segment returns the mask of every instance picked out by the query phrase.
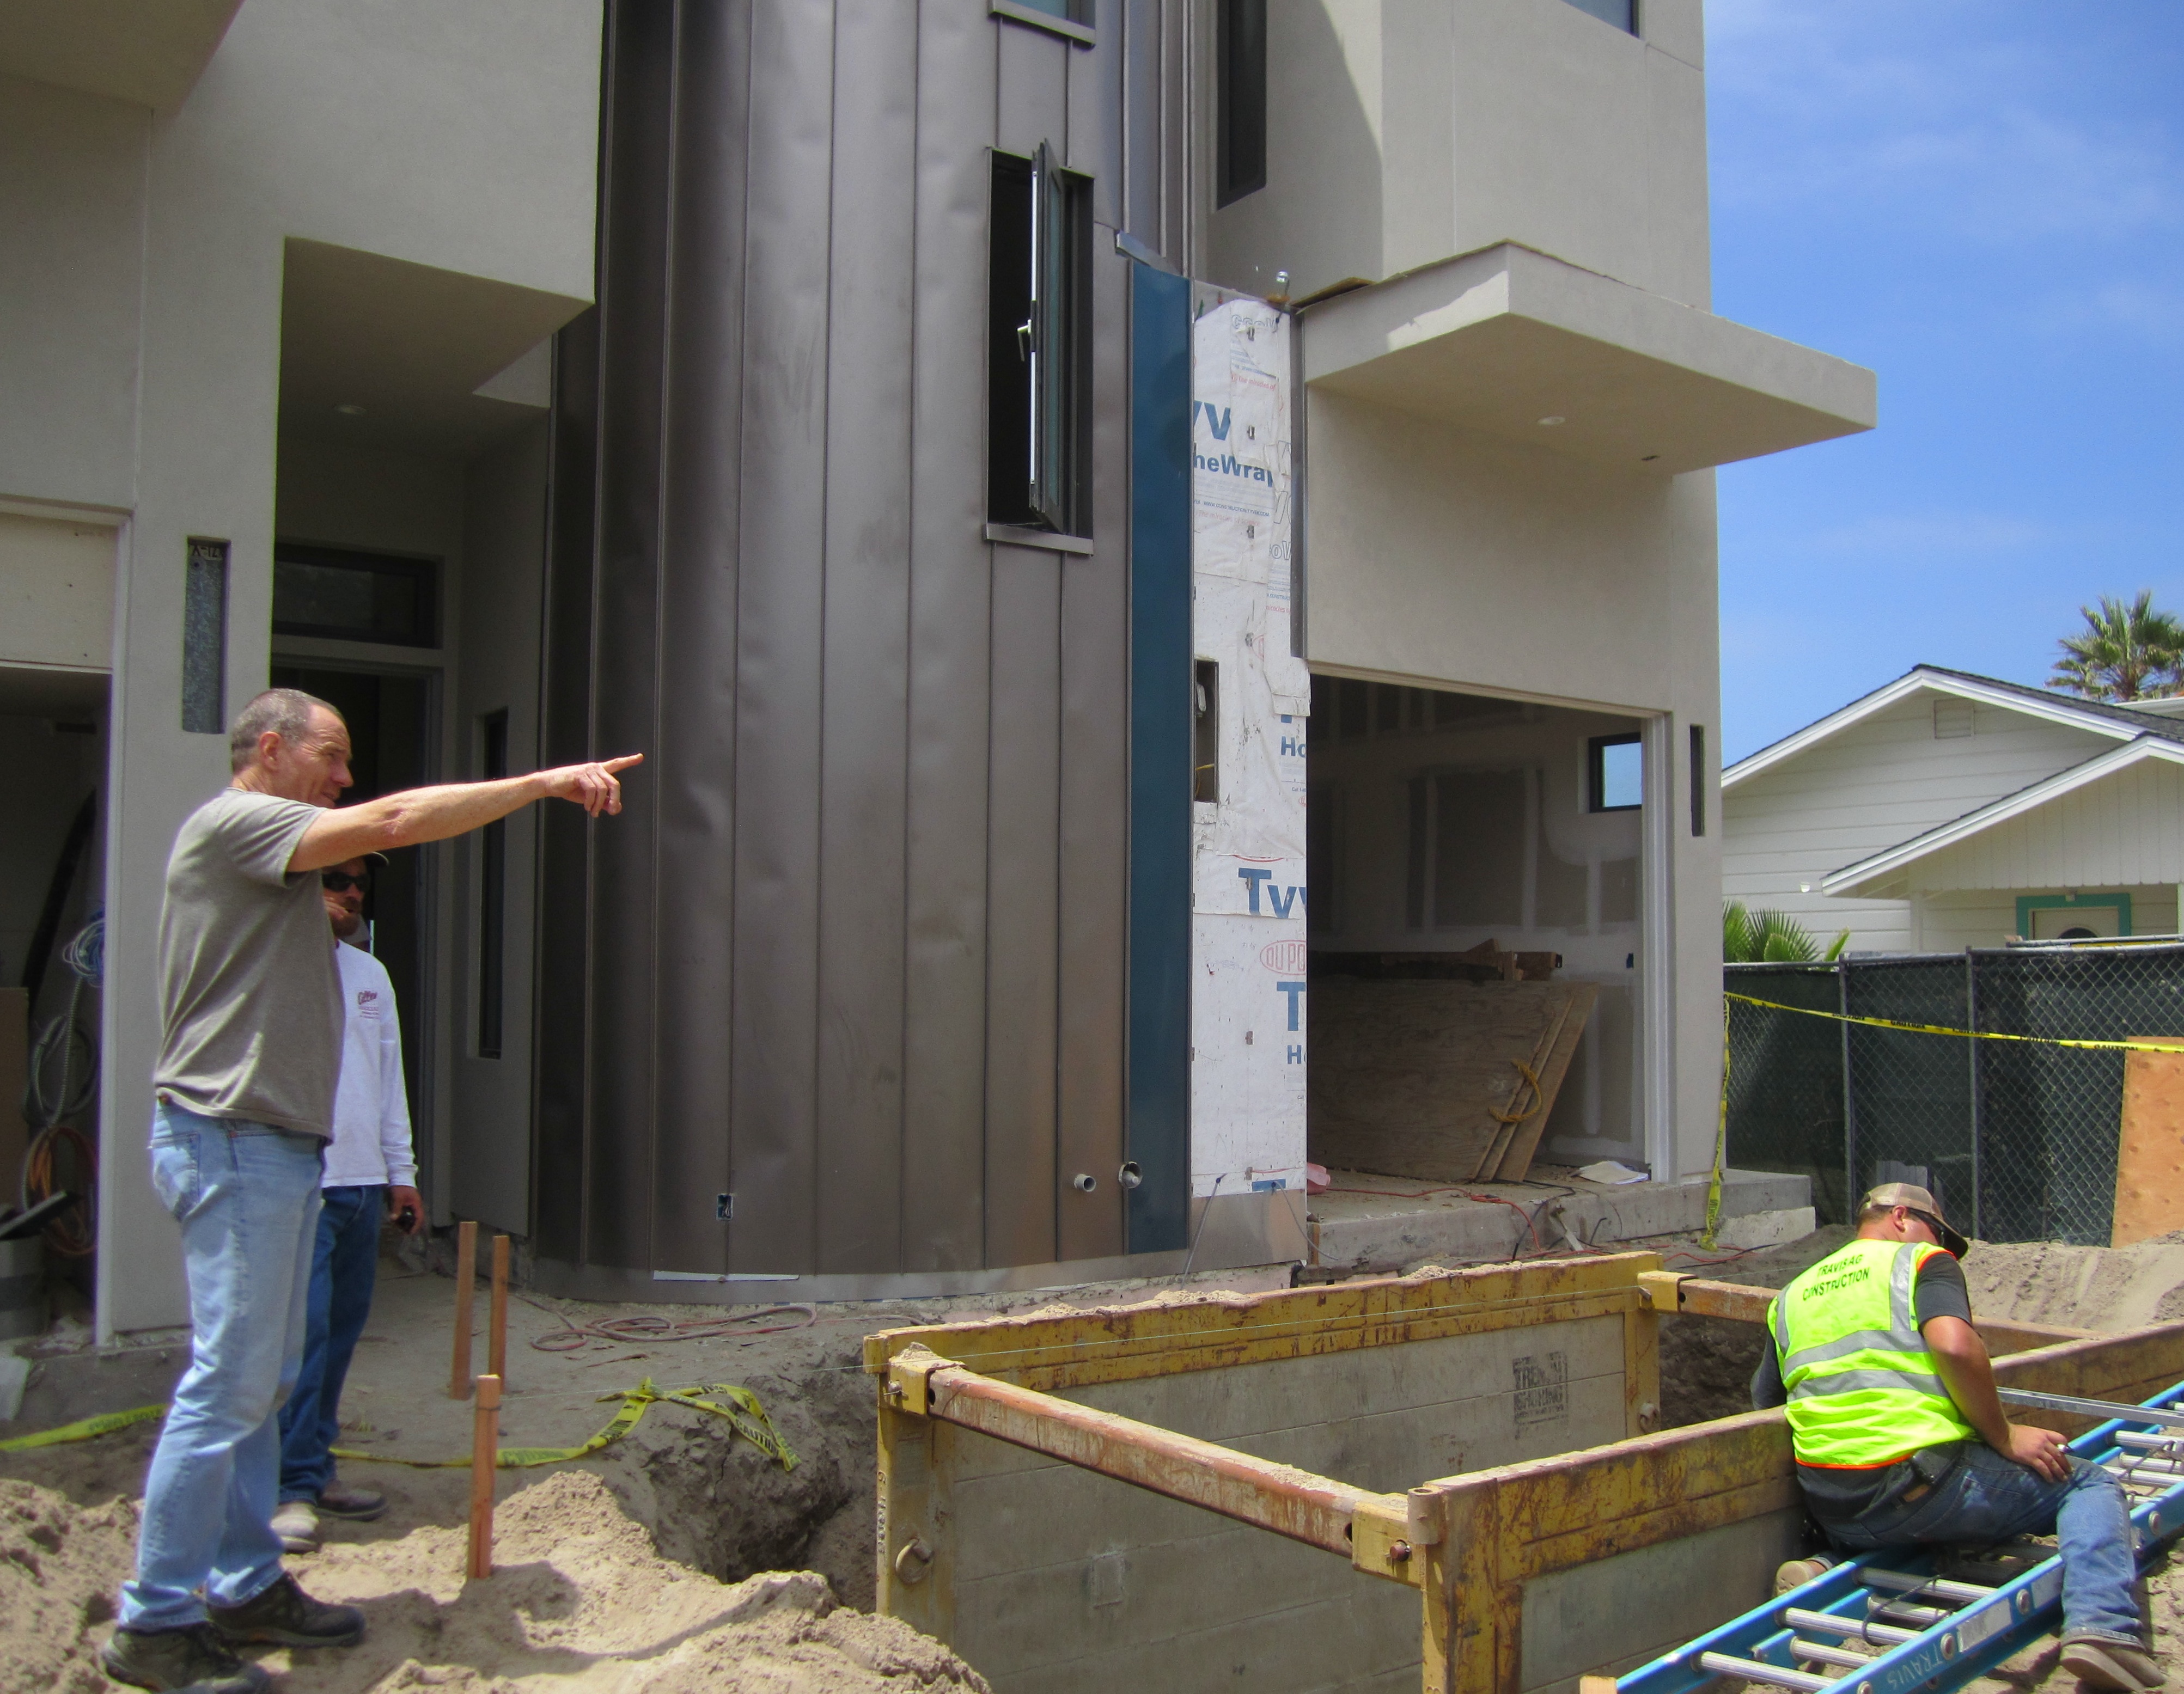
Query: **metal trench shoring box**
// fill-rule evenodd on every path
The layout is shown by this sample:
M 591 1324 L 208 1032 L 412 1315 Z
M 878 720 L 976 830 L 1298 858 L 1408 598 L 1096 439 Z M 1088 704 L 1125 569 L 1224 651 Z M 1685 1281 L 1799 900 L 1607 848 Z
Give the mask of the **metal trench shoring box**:
M 1641 1434 L 1657 1417 L 1656 1315 L 1638 1281 L 1659 1259 L 1635 1253 L 1384 1279 L 1254 1296 L 1166 1296 L 1139 1305 L 887 1331 L 866 1339 L 865 1365 L 879 1380 L 879 1608 L 949 1642 L 1001 1691 L 1417 1688 L 1424 1641 L 1419 1587 L 1434 1529 L 1414 1516 L 1409 1491 L 1420 1479 L 1546 1457 Z

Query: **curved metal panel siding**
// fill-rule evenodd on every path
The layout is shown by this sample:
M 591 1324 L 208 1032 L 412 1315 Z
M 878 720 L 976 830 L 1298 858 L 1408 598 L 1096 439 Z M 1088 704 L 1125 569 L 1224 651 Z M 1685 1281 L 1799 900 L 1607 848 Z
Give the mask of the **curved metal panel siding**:
M 1128 740 L 1127 270 L 1101 230 L 1095 279 L 1095 553 L 1088 557 L 984 542 L 989 151 L 1030 135 L 1097 169 L 1112 76 L 1091 51 L 991 18 L 981 0 L 837 8 L 827 0 L 638 5 L 610 7 L 596 425 L 587 458 L 583 331 L 562 339 L 546 681 L 550 757 L 635 746 L 653 755 L 614 827 L 549 831 L 542 921 L 538 1246 L 560 1263 L 705 1274 L 916 1275 L 1123 1252 L 1121 1194 Z M 596 477 L 596 530 L 579 524 Z

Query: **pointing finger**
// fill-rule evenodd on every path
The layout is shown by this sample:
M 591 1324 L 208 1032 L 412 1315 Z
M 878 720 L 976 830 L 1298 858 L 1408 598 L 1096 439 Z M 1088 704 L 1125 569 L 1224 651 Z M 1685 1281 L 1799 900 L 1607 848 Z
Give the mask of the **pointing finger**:
M 643 762 L 645 755 L 639 753 L 610 759 L 601 762 L 600 767 L 604 772 L 611 774 Z

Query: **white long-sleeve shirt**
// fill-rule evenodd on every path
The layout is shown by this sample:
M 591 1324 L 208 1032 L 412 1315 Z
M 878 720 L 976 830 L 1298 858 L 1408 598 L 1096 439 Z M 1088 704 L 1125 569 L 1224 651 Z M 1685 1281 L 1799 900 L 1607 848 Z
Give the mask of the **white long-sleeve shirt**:
M 344 1005 L 344 1039 L 335 1112 L 334 1133 L 326 1159 L 321 1186 L 415 1185 L 415 1170 L 394 992 L 386 968 L 369 953 L 337 941 L 335 947 Z

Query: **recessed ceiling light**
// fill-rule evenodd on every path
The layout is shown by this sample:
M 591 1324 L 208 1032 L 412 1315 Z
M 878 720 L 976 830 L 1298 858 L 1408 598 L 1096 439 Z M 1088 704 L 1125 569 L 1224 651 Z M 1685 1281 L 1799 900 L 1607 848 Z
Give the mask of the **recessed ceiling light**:
M 364 415 L 366 409 L 362 405 L 354 403 L 338 403 L 332 409 L 341 415 L 354 417 Z
M 1540 426 L 1554 426 L 1563 425 L 1566 421 L 1565 417 L 1559 415 L 1551 415 L 1540 418 L 1537 421 Z

